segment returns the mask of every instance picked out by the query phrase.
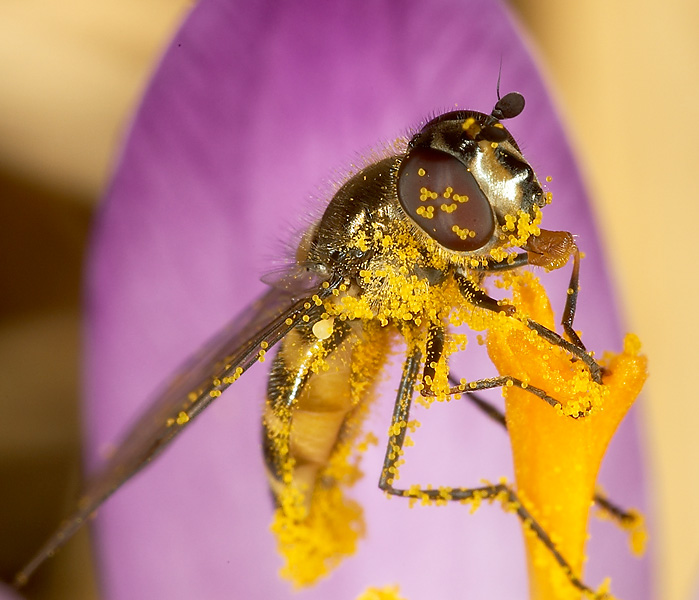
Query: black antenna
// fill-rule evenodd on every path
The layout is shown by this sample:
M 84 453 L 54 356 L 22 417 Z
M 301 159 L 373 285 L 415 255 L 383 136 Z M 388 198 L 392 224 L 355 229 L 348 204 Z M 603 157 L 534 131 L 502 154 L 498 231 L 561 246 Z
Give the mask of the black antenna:
M 501 80 L 503 59 L 501 54 L 496 89 L 498 99 L 490 115 L 498 120 L 509 119 L 517 116 L 523 111 L 525 102 L 523 96 L 517 92 L 510 92 L 501 98 L 500 93 L 500 86 Z
M 503 59 L 502 55 L 501 53 L 499 65 L 497 84 L 496 87 L 496 91 L 497 97 L 499 102 L 501 98 L 500 95 L 500 86 L 502 69 Z

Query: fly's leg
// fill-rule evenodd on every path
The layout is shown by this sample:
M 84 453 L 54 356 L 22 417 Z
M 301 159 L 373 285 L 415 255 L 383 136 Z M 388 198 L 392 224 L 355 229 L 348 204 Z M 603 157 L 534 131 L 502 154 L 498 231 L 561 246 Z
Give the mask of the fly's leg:
M 466 393 L 470 393 L 495 388 L 512 386 L 521 388 L 543 400 L 553 408 L 561 407 L 560 401 L 550 396 L 543 390 L 511 376 L 501 376 L 490 378 L 485 378 L 469 382 L 461 382 L 445 390 L 440 390 L 439 395 L 451 396 Z M 438 395 L 432 388 L 432 382 L 434 378 L 435 368 L 441 357 L 444 344 L 444 328 L 440 325 L 432 325 L 428 332 L 428 340 L 426 346 L 426 356 L 422 386 L 419 392 L 426 397 L 434 397 Z M 570 416 L 574 418 L 585 416 L 585 412 Z M 491 298 L 492 302 L 498 302 Z
M 575 588 L 593 597 L 605 598 L 597 595 L 574 574 L 570 565 L 557 549 L 550 537 L 523 505 L 514 491 L 506 484 L 489 485 L 473 488 L 424 489 L 414 486 L 408 489 L 397 488 L 393 486 L 398 469 L 398 464 L 403 454 L 403 448 L 410 418 L 410 409 L 421 362 L 421 352 L 416 349 L 411 352 L 406 360 L 394 408 L 386 452 L 378 486 L 389 495 L 407 498 L 441 501 L 480 502 L 484 500 L 491 501 L 497 500 L 517 514 L 521 521 L 533 532 L 549 551 Z
M 573 325 L 579 292 L 580 252 L 573 237 L 569 232 L 561 231 L 551 231 L 542 229 L 539 236 L 531 236 L 523 247 L 527 252 L 518 254 L 511 260 L 507 262 L 488 262 L 485 266 L 475 269 L 486 272 L 495 272 L 515 269 L 527 265 L 540 266 L 550 270 L 562 267 L 567 261 L 569 257 L 573 256 L 573 266 L 568 287 L 566 301 L 561 322 L 565 333 L 571 344 L 586 353 L 585 346 L 575 331 Z M 539 329 L 529 326 L 533 329 L 539 333 Z M 556 345 L 562 345 L 555 340 Z
M 598 491 L 594 496 L 594 502 L 600 508 L 622 529 L 634 529 L 639 523 L 639 514 L 634 510 L 624 509 Z M 495 406 L 475 393 L 466 391 L 464 394 L 465 398 L 474 405 L 489 418 L 500 425 L 506 430 L 507 428 L 505 414 Z M 458 379 L 450 374 L 449 379 L 450 383 L 455 387 L 459 385 Z
M 467 399 L 475 405 L 491 419 L 507 429 L 505 415 L 496 407 L 476 394 L 475 392 L 498 387 L 511 386 L 520 387 L 542 399 L 553 407 L 560 406 L 560 402 L 548 395 L 545 391 L 530 385 L 526 385 L 518 379 L 506 376 L 494 378 L 482 379 L 468 383 L 460 383 L 457 378 L 449 373 L 449 382 L 452 387 L 442 393 L 447 396 L 465 394 Z M 424 396 L 433 397 L 437 394 L 431 389 L 430 383 L 434 378 L 436 365 L 441 359 L 444 346 L 445 330 L 441 325 L 432 325 L 428 331 L 425 364 L 423 374 L 423 385 L 420 393 Z M 599 493 L 595 493 L 594 502 L 619 526 L 624 529 L 633 529 L 639 522 L 639 516 L 636 511 L 623 509 Z M 493 304 L 498 302 L 492 298 L 487 297 Z M 580 414 L 573 417 L 585 416 Z
M 553 345 L 561 347 L 586 365 L 594 382 L 600 384 L 602 383 L 602 368 L 587 352 L 584 346 L 579 340 L 577 334 L 573 333 L 578 342 L 571 342 L 561 336 L 557 333 L 532 320 L 527 318 L 524 323 L 533 331 Z M 462 295 L 471 303 L 481 308 L 495 312 L 503 312 L 508 316 L 514 316 L 516 311 L 515 307 L 491 297 L 466 277 L 457 276 L 457 282 Z M 577 299 L 577 291 L 573 294 L 569 294 L 566 303 L 567 314 L 563 314 L 568 323 L 567 327 L 572 331 L 572 325 Z M 575 269 L 573 279 L 577 282 L 577 270 Z M 576 286 L 577 290 L 577 283 L 571 283 Z
M 573 252 L 573 267 L 570 278 L 566 301 L 563 314 L 562 325 L 566 334 L 571 342 L 584 349 L 585 347 L 573 327 L 573 322 L 577 306 L 577 302 L 579 290 L 580 252 L 576 245 Z

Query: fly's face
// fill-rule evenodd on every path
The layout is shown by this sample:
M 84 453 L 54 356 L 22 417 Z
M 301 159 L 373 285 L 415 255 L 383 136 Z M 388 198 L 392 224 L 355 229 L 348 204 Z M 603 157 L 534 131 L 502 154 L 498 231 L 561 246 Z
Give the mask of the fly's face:
M 430 121 L 410 140 L 404 153 L 384 158 L 367 166 L 348 180 L 334 196 L 302 252 L 302 262 L 317 266 L 319 272 L 337 274 L 350 284 L 349 293 L 361 300 L 358 306 L 344 302 L 345 318 L 355 319 L 376 318 L 383 322 L 405 323 L 417 315 L 431 314 L 439 320 L 464 303 L 459 296 L 435 299 L 442 292 L 434 289 L 457 273 L 478 283 L 493 263 L 505 263 L 516 256 L 507 249 L 519 247 L 528 250 L 541 233 L 538 227 L 546 197 L 531 167 L 524 159 L 515 141 L 500 121 L 518 115 L 525 107 L 521 94 L 511 93 L 500 99 L 490 115 L 474 111 L 449 112 Z M 566 260 L 570 253 L 566 247 L 562 250 Z M 552 245 L 561 246 L 556 237 Z
M 532 168 L 523 157 L 516 142 L 499 121 L 518 115 L 525 105 L 521 95 L 514 93 L 501 98 L 491 115 L 470 111 L 457 111 L 444 114 L 427 123 L 410 141 L 407 153 L 398 170 L 397 193 L 402 208 L 418 229 L 417 235 L 425 235 L 447 250 L 471 257 L 498 258 L 496 250 L 511 246 L 521 246 L 532 233 L 536 235 L 540 209 L 547 201 Z

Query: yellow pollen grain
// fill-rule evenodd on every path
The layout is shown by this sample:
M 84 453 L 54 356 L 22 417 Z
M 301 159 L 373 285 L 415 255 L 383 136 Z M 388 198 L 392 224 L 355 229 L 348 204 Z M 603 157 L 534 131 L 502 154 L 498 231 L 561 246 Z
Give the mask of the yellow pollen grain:
M 419 168 L 418 171 L 418 176 L 422 177 L 426 175 L 426 172 L 424 168 Z
M 469 117 L 463 122 L 462 127 L 463 130 L 467 130 L 469 129 L 476 123 L 475 118 L 471 117 Z
M 183 425 L 187 423 L 190 419 L 186 412 L 180 412 L 177 417 L 176 421 L 178 425 Z
M 434 206 L 421 206 L 416 210 L 416 214 L 426 219 L 432 219 L 434 216 Z
M 451 230 L 458 235 L 460 239 L 465 240 L 470 237 L 475 237 L 475 233 L 466 228 L 461 228 L 456 224 L 452 226 Z

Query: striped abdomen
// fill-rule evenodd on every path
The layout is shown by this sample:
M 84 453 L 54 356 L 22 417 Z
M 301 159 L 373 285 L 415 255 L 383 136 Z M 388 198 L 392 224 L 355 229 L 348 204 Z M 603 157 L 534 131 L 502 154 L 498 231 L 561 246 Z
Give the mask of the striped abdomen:
M 341 441 L 349 441 L 357 433 L 363 413 L 363 403 L 383 362 L 388 341 L 386 331 L 370 324 L 337 320 L 322 321 L 316 325 L 302 324 L 288 334 L 274 360 L 268 385 L 267 401 L 263 422 L 263 443 L 270 488 L 278 503 L 283 492 L 292 489 L 301 493 L 306 510 L 310 508 L 311 498 L 316 485 L 333 485 L 333 477 L 328 467 Z

